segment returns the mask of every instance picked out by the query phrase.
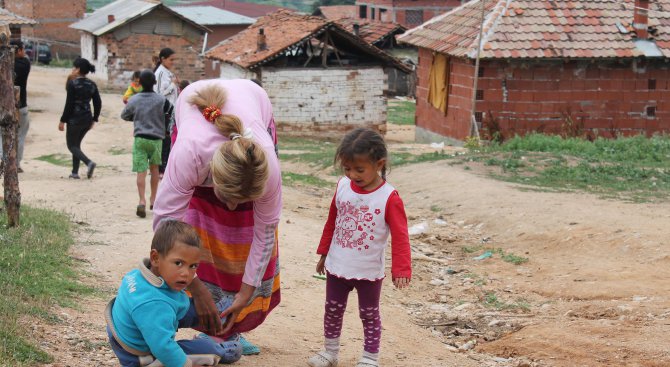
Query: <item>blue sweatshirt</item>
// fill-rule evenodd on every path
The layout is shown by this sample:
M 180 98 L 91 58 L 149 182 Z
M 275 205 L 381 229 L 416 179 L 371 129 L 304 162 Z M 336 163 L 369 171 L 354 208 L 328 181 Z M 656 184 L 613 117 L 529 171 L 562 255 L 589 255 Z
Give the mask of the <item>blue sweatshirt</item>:
M 178 321 L 184 317 L 190 306 L 189 298 L 184 291 L 173 291 L 161 278 L 156 276 L 148 269 L 149 260 L 145 259 L 139 269 L 134 269 L 125 275 L 120 286 L 112 311 L 112 319 L 118 336 L 126 345 L 139 351 L 149 352 L 167 367 L 181 367 L 187 365 L 187 356 L 175 340 L 175 335 L 178 328 Z

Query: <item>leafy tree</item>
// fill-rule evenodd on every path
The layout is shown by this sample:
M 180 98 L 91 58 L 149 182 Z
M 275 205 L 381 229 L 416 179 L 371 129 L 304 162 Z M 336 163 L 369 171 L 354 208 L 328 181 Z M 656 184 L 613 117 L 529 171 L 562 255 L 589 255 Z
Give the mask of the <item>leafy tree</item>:
M 342 5 L 353 5 L 355 4 L 355 0 L 315 0 L 312 5 L 313 11 L 315 11 L 321 6 Z

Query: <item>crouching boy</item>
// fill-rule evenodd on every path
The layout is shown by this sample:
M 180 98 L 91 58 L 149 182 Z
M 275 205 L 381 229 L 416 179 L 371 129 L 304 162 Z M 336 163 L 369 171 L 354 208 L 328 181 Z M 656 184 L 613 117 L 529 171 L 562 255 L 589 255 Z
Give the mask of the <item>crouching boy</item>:
M 116 298 L 109 303 L 106 310 L 107 330 L 112 348 L 123 367 L 161 366 L 170 367 L 182 367 L 213 366 L 219 363 L 232 363 L 240 359 L 242 349 L 240 343 L 235 341 L 216 343 L 209 338 L 197 337 L 191 340 L 175 340 L 176 329 L 197 327 L 198 320 L 195 308 L 185 291 L 194 278 L 200 259 L 201 242 L 195 230 L 189 224 L 167 219 L 160 224 L 153 237 L 149 259 L 144 259 L 137 269 L 132 270 L 124 276 Z

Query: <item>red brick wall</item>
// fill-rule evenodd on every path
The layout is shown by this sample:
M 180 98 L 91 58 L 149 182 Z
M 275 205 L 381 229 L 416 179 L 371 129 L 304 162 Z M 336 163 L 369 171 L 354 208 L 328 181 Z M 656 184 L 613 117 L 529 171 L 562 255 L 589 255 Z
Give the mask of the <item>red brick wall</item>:
M 52 44 L 52 54 L 55 59 L 57 51 L 60 56 L 71 56 L 79 53 L 79 48 L 80 36 L 77 30 L 68 27 L 69 25 L 83 18 L 86 8 L 86 0 L 5 0 L 7 9 L 17 14 L 25 16 L 35 20 L 40 23 L 33 27 L 24 29 L 24 34 L 29 37 L 71 43 L 73 47 L 68 47 L 58 44 Z
M 111 33 L 100 38 L 98 42 L 106 42 L 108 51 L 109 82 L 114 86 L 118 80 L 125 84 L 128 78 L 127 73 L 136 70 L 141 70 L 147 68 L 153 69 L 152 56 L 157 56 L 163 47 L 171 47 L 175 52 L 176 57 L 174 73 L 181 79 L 187 79 L 191 81 L 201 80 L 204 76 L 204 68 L 203 59 L 199 55 L 202 46 L 203 38 L 192 44 L 184 38 L 175 36 L 165 36 L 149 34 L 134 34 L 120 41 L 116 41 Z
M 451 70 L 450 81 L 452 85 L 449 97 L 449 104 L 446 116 L 427 102 L 428 92 L 428 80 L 433 58 L 431 51 L 420 47 L 419 52 L 419 65 L 417 70 L 416 111 L 416 125 L 431 132 L 461 140 L 469 135 L 470 129 L 471 106 L 474 65 L 459 59 L 451 59 Z
M 478 89 L 483 91 L 483 100 L 477 101 L 477 111 L 484 113 L 484 125 L 493 119 L 498 122 L 505 137 L 534 131 L 555 134 L 566 134 L 569 119 L 582 128 L 585 135 L 611 137 L 620 134 L 628 135 L 641 133 L 670 132 L 670 65 L 662 61 L 654 62 L 647 61 L 645 65 L 628 60 L 600 61 L 546 61 L 524 62 L 491 61 L 483 60 Z M 463 126 L 468 126 L 471 102 L 471 89 L 475 62 L 452 59 L 451 81 L 452 85 L 447 116 L 443 115 L 426 102 L 428 90 L 426 85 L 432 59 L 431 52 L 421 48 L 419 63 L 419 78 L 417 90 L 417 125 L 437 134 L 463 140 L 470 131 Z M 647 107 L 656 107 L 655 117 L 647 115 Z

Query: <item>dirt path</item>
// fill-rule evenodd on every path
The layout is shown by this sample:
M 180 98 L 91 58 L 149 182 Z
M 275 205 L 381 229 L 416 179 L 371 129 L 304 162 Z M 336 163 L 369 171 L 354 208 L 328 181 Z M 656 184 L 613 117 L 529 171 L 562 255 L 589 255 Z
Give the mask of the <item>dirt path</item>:
M 390 179 L 404 197 L 411 225 L 426 222 L 430 230 L 412 238 L 417 257 L 413 285 L 409 291 L 398 291 L 385 283 L 382 312 L 384 323 L 382 365 L 389 366 L 507 366 L 529 365 L 548 366 L 665 366 L 670 365 L 670 340 L 663 337 L 670 332 L 670 259 L 667 242 L 670 232 L 670 204 L 627 204 L 605 201 L 584 194 L 559 194 L 525 191 L 442 162 L 393 169 Z M 29 82 L 29 104 L 34 111 L 20 180 L 24 203 L 64 210 L 79 224 L 78 242 L 73 253 L 103 288 L 113 292 L 122 276 L 147 254 L 151 236 L 150 217 L 142 220 L 135 217 L 136 191 L 130 164 L 132 125 L 117 118 L 122 105 L 118 95 L 103 95 L 103 119 L 84 141 L 83 150 L 99 165 L 94 180 L 68 181 L 69 168 L 34 159 L 49 154 L 67 154 L 64 135 L 56 127 L 65 98 L 64 87 L 66 70 L 35 68 Z M 282 268 L 282 303 L 259 330 L 247 336 L 264 350 L 260 356 L 244 357 L 238 366 L 304 366 L 307 358 L 320 347 L 324 283 L 311 277 L 316 259 L 314 250 L 321 232 L 331 193 L 286 188 L 280 240 Z M 106 344 L 102 311 L 107 297 L 82 300 L 80 310 L 58 310 L 62 323 L 33 326 L 34 335 L 56 359 L 54 366 L 117 365 Z M 361 350 L 361 327 L 352 306 L 345 319 L 341 367 L 353 366 Z M 486 246 L 530 259 L 517 266 L 503 261 L 498 254 L 482 261 L 473 260 Z

